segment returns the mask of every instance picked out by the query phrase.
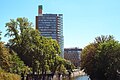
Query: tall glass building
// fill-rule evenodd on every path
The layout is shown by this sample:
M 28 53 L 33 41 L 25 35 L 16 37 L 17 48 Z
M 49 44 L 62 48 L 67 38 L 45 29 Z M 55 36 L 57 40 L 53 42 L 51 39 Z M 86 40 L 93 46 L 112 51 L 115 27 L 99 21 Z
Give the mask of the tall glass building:
M 64 44 L 63 29 L 63 14 L 42 14 L 42 5 L 40 5 L 38 9 L 38 16 L 36 16 L 36 29 L 38 29 L 40 31 L 41 35 L 46 37 L 48 38 L 52 37 L 50 38 L 57 40 L 60 46 L 61 52 L 60 56 L 63 57 L 64 57 Z

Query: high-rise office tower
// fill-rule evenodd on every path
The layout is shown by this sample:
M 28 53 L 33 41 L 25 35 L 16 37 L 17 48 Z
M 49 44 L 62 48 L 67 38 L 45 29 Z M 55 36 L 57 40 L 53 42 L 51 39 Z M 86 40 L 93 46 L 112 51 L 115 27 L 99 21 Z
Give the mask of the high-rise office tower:
M 64 57 L 64 44 L 63 29 L 63 14 L 42 14 L 42 5 L 39 5 L 38 10 L 38 16 L 36 16 L 36 30 L 37 28 L 40 32 L 42 36 L 49 38 L 51 37 L 53 39 L 58 41 L 56 42 L 58 42 L 60 46 L 61 52 L 60 56 L 63 57 Z

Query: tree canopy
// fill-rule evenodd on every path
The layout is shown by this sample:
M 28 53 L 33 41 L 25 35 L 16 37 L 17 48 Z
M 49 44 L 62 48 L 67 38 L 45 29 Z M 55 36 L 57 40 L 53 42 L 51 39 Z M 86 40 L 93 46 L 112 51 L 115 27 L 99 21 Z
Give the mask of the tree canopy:
M 11 49 L 6 48 L 4 43 L 2 42 L 0 42 L 0 67 L 4 70 L 8 72 L 14 73 L 21 74 L 21 72 L 23 72 L 25 67 L 26 67 L 24 63 L 17 55 L 17 54 L 10 50 Z
M 52 39 L 53 38 L 48 38 L 41 36 L 39 31 L 32 28 L 32 26 L 31 22 L 29 22 L 27 18 L 17 18 L 16 20 L 12 19 L 11 18 L 10 22 L 6 23 L 7 31 L 6 35 L 5 36 L 11 37 L 8 44 L 7 45 L 10 49 L 17 53 L 20 58 L 24 61 L 24 63 L 30 67 L 32 67 L 32 69 L 33 75 L 36 71 L 39 75 L 39 73 L 44 74 L 46 74 L 46 72 L 51 72 L 53 74 L 58 70 L 58 66 L 60 70 L 62 68 L 64 63 L 62 63 L 66 61 L 64 60 L 59 56 L 60 52 L 60 48 L 58 43 L 57 41 Z
M 96 40 L 92 43 L 91 43 L 84 48 L 81 55 L 81 69 L 85 69 L 83 70 L 89 75 L 92 80 L 96 79 L 97 80 L 119 80 L 119 73 L 117 72 L 120 72 L 120 43 L 113 38 L 113 36 L 101 36 L 94 39 Z

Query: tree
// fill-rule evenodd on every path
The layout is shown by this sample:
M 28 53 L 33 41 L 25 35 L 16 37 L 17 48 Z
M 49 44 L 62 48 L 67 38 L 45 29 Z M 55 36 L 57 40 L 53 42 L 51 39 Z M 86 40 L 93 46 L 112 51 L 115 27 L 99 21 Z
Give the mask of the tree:
M 95 67 L 94 69 L 95 65 L 94 62 L 95 64 L 95 58 L 94 57 L 96 52 L 96 48 L 94 44 L 90 43 L 92 44 L 87 45 L 82 51 L 81 57 L 81 61 L 80 66 L 81 66 L 81 70 L 84 69 L 85 73 L 86 73 L 91 76 L 90 77 L 92 80 L 95 76 L 96 72 L 95 71 Z
M 30 67 L 33 67 L 35 62 L 35 56 L 37 48 L 36 45 L 37 44 L 41 41 L 39 41 L 40 39 L 41 38 L 37 36 L 40 36 L 40 33 L 32 28 L 32 23 L 27 20 L 29 19 L 25 18 L 17 18 L 16 20 L 12 19 L 11 18 L 10 22 L 6 23 L 7 30 L 7 34 L 6 32 L 5 36 L 13 37 L 9 40 L 9 43 L 7 45 L 10 49 L 17 53 L 20 58 L 24 61 L 24 63 Z
M 19 74 L 20 75 L 22 73 L 28 73 L 30 70 L 30 68 L 24 64 L 24 63 L 15 52 L 10 50 L 11 51 L 9 51 L 11 55 L 10 60 L 11 66 L 9 68 L 9 72 Z
M 31 40 L 31 34 L 28 33 L 32 32 L 33 29 L 32 28 L 31 29 L 32 25 L 30 22 L 29 23 L 27 18 L 17 18 L 16 20 L 12 19 L 11 18 L 10 22 L 6 23 L 7 30 L 7 34 L 6 32 L 5 36 L 13 37 L 8 41 L 10 42 L 6 45 L 8 45 L 10 49 L 14 50 L 20 57 L 23 61 L 24 59 L 23 55 L 26 55 L 27 52 L 29 54 L 31 50 L 30 42 Z M 28 62 L 29 64 L 29 61 Z
M 114 37 L 112 35 L 106 36 L 102 35 L 97 37 L 96 36 L 94 43 L 98 43 L 97 44 L 106 42 L 107 41 L 114 40 Z
M 20 73 L 24 71 L 22 70 L 26 67 L 24 63 L 23 64 L 23 60 L 22 62 L 19 57 L 18 57 L 16 53 L 11 52 L 8 48 L 6 48 L 4 43 L 0 42 L 0 67 L 6 71 L 9 72 L 13 73 L 22 74 Z
M 41 74 L 42 74 L 42 80 L 46 79 L 45 78 L 45 75 L 49 72 L 51 72 L 52 76 L 54 75 L 56 71 L 58 71 L 62 73 L 65 71 L 66 65 L 66 61 L 59 56 L 60 52 L 60 48 L 57 41 L 52 39 L 53 38 L 46 38 L 42 36 L 41 36 L 39 31 L 32 28 L 32 25 L 29 21 L 28 23 L 28 19 L 24 18 L 17 18 L 16 20 L 12 19 L 11 18 L 10 22 L 6 23 L 7 31 L 6 35 L 4 36 L 8 36 L 12 38 L 10 39 L 8 44 L 7 45 L 10 49 L 17 53 L 21 60 L 23 60 L 26 65 L 32 68 L 33 76 L 36 71 L 38 75 Z
M 46 38 L 42 36 L 40 36 L 40 32 L 38 30 L 34 30 L 34 29 L 30 27 L 32 26 L 30 22 L 28 22 L 28 19 L 24 18 L 18 18 L 15 20 L 11 19 L 11 21 L 7 23 L 6 24 L 7 30 L 7 34 L 5 36 L 13 37 L 9 40 L 9 41 L 8 45 L 10 49 L 11 49 L 18 54 L 18 55 L 25 63 L 27 65 L 30 67 L 32 67 L 33 73 L 34 75 L 34 72 L 42 73 L 42 75 L 46 74 L 47 71 L 51 71 L 53 73 L 55 72 L 58 65 L 56 66 L 56 59 L 57 61 L 56 55 L 59 55 L 60 53 L 60 48 L 57 42 L 57 41 L 54 40 L 50 38 Z M 56 67 L 53 69 L 53 68 L 55 65 Z M 43 77 L 44 79 L 44 76 Z
M 2 42 L 0 42 L 0 67 L 6 71 L 8 71 L 10 66 L 10 60 L 9 62 L 11 55 L 9 54 L 9 50 L 4 47 L 4 43 Z
M 83 70 L 89 75 L 92 80 L 95 80 L 93 79 L 98 80 L 119 80 L 118 77 L 118 71 L 120 71 L 120 65 L 119 67 L 120 63 L 120 43 L 118 41 L 114 40 L 114 38 L 110 36 L 100 36 L 102 37 L 97 37 L 95 42 L 90 44 L 83 49 L 81 56 L 81 69 L 85 69 Z
M 3 80 L 21 80 L 21 77 L 19 75 L 11 73 L 9 73 L 0 68 L 0 79 Z

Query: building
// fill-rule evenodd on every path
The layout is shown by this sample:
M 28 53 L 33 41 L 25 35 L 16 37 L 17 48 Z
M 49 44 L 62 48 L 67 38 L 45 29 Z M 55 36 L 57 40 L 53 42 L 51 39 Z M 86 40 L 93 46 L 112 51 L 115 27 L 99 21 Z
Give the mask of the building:
M 60 56 L 63 57 L 64 57 L 64 44 L 63 29 L 63 14 L 42 14 L 42 6 L 41 4 L 38 8 L 38 16 L 36 16 L 36 29 L 38 29 L 40 31 L 41 35 L 48 38 L 53 38 L 51 39 L 57 40 L 60 46 L 61 52 Z
M 80 65 L 80 56 L 82 49 L 76 47 L 74 48 L 65 48 L 64 51 L 64 58 L 67 60 L 71 61 L 71 63 L 73 63 L 75 67 L 79 67 Z

